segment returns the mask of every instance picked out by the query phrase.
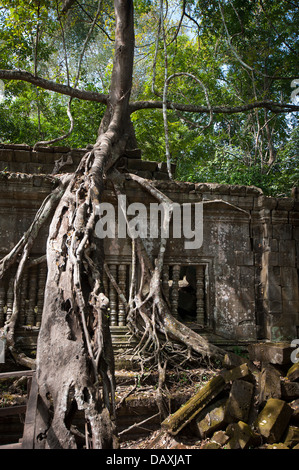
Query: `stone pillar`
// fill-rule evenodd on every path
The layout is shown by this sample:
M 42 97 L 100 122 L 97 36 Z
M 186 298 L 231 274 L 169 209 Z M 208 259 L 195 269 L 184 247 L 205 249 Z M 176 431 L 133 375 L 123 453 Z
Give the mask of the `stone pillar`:
M 36 305 L 37 283 L 37 270 L 35 265 L 34 267 L 30 269 L 29 274 L 29 279 L 28 300 L 28 309 L 27 313 L 26 324 L 29 325 L 34 326 L 35 324 L 35 309 Z
M 127 271 L 127 267 L 125 264 L 121 264 L 118 268 L 118 281 L 119 287 L 125 296 L 126 296 L 126 289 Z M 121 326 L 125 326 L 126 322 L 126 313 L 125 306 L 121 301 L 119 298 L 118 307 L 118 325 Z
M 28 269 L 25 269 L 23 275 L 21 285 L 21 289 L 20 306 L 20 310 L 19 325 L 25 325 L 26 311 L 27 297 L 28 277 Z
M 47 268 L 46 264 L 42 263 L 39 267 L 38 285 L 37 300 L 37 305 L 36 320 L 35 325 L 40 328 L 44 301 L 44 293 L 46 281 L 47 273 Z
M 199 326 L 204 327 L 205 317 L 204 292 L 204 266 L 200 265 L 196 267 L 196 322 L 197 322 Z
M 180 265 L 175 265 L 173 266 L 172 285 L 171 306 L 172 315 L 176 318 L 178 317 L 178 293 L 180 274 Z
M 103 285 L 104 293 L 107 298 L 109 298 L 109 286 L 108 277 L 105 271 L 103 273 Z
M 5 288 L 2 282 L 0 280 L 0 327 L 3 327 L 4 325 L 4 309 L 6 302 L 6 293 Z
M 110 297 L 109 295 L 110 301 L 110 325 L 113 326 L 117 326 L 118 324 L 117 300 L 117 293 L 114 288 L 111 282 L 110 283 L 110 287 L 109 292 L 110 290 Z M 109 269 L 111 273 L 111 274 L 117 283 L 117 266 L 115 265 L 109 265 Z
M 14 278 L 13 276 L 10 280 L 7 292 L 6 304 L 7 308 L 6 315 L 6 323 L 10 318 L 12 313 L 13 305 L 13 301 L 14 293 L 13 295 L 14 282 Z

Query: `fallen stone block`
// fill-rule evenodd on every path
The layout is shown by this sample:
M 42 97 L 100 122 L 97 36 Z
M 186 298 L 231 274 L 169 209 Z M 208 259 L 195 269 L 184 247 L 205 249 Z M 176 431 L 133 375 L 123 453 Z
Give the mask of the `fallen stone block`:
M 250 378 L 251 374 L 247 365 L 245 363 L 230 370 L 224 370 L 214 377 L 192 397 L 177 411 L 166 418 L 161 424 L 162 428 L 170 433 L 170 434 L 175 435 L 179 432 L 197 416 L 201 410 L 203 410 L 212 400 L 218 396 L 221 391 L 225 388 L 226 384 L 242 378 Z
M 290 369 L 289 369 L 287 373 L 287 377 L 290 382 L 294 382 L 298 380 L 299 380 L 299 362 L 298 362 L 294 364 L 293 365 Z
M 284 442 L 285 445 L 292 448 L 293 447 L 298 444 L 299 444 L 299 428 L 295 426 L 289 426 L 288 430 L 287 435 Z
M 211 405 L 203 410 L 199 414 L 192 424 L 191 428 L 195 435 L 202 439 L 209 437 L 217 430 L 221 428 L 225 422 L 225 406 L 227 398 L 215 402 L 217 403 Z
M 248 449 L 249 447 L 253 447 L 260 444 L 260 439 L 258 435 L 254 432 L 248 424 L 241 421 L 237 423 L 230 423 L 226 430 L 226 433 L 230 438 L 226 445 L 226 448 L 231 449 Z
M 203 408 L 204 408 L 223 390 L 226 384 L 225 380 L 220 374 L 214 377 L 204 386 L 180 408 L 174 413 L 169 416 L 162 422 L 161 427 L 172 435 L 175 435 L 195 418 Z
M 279 442 L 289 423 L 290 419 L 292 415 L 292 410 L 290 406 L 284 401 L 279 399 L 271 398 L 267 402 L 265 406 L 258 416 L 256 424 L 256 427 L 259 433 L 265 438 L 268 443 L 272 443 Z
M 269 445 L 265 446 L 265 449 L 288 449 L 290 448 L 283 443 L 277 443 L 275 444 L 267 444 Z
M 291 360 L 290 358 L 293 351 L 293 349 L 290 345 L 290 343 L 284 342 L 276 343 L 270 342 L 268 343 L 257 343 L 248 345 L 248 349 L 249 357 L 251 361 L 258 361 L 262 363 L 268 363 L 282 365 L 290 364 Z
M 215 442 L 223 446 L 228 442 L 230 438 L 225 432 L 226 431 L 219 430 L 221 431 L 216 431 L 213 435 L 211 439 L 211 442 Z
M 251 376 L 252 377 L 247 364 L 243 363 L 238 366 L 232 369 L 228 370 L 224 370 L 220 372 L 220 376 L 222 376 L 225 381 L 225 383 L 229 383 L 242 378 L 245 379 L 251 379 Z
M 281 395 L 284 400 L 289 401 L 299 398 L 299 382 L 296 382 L 282 381 L 281 386 Z
M 243 380 L 237 380 L 233 382 L 228 399 L 226 405 L 225 415 L 225 419 L 227 423 L 231 423 L 237 421 L 242 421 L 247 422 L 251 406 L 254 388 L 253 384 L 250 383 Z
M 297 424 L 299 424 L 299 399 L 297 399 L 289 403 L 289 404 L 293 411 L 292 417 L 291 418 L 291 422 Z
M 210 442 L 205 443 L 201 448 L 202 449 L 209 449 L 213 450 L 216 449 L 220 449 L 221 447 L 221 445 L 215 442 L 210 441 Z
M 267 364 L 262 368 L 260 376 L 259 385 L 259 404 L 265 404 L 269 398 L 276 398 L 281 399 L 281 376 L 279 371 L 271 364 Z

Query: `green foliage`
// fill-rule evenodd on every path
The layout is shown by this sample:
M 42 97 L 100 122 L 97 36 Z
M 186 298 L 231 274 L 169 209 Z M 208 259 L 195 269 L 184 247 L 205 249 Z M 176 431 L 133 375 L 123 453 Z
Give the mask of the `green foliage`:
M 164 11 L 164 28 L 166 32 L 168 76 L 178 72 L 187 72 L 197 77 L 206 88 L 188 76 L 176 77 L 169 83 L 168 101 L 207 106 L 206 92 L 212 106 L 226 105 L 231 107 L 264 99 L 289 103 L 292 90 L 291 79 L 299 76 L 298 63 L 299 50 L 297 9 L 295 3 L 278 0 L 273 1 L 213 0 L 169 0 Z M 233 114 L 214 114 L 213 121 L 208 128 L 209 115 L 178 112 L 168 109 L 168 118 L 171 158 L 177 165 L 177 178 L 181 180 L 255 185 L 261 187 L 266 194 L 289 194 L 292 187 L 299 184 L 298 167 L 298 130 L 295 114 L 275 114 L 263 109 Z M 57 15 L 62 3 L 48 0 L 0 0 L 0 69 L 20 68 L 57 82 L 74 84 L 82 48 L 97 8 L 97 3 L 84 0 L 75 3 L 66 15 Z M 66 133 L 70 127 L 66 108 L 69 99 L 21 82 L 5 81 L 5 99 L 0 105 L 0 142 L 28 143 L 32 145 L 39 140 L 50 140 Z M 152 88 L 153 68 L 159 20 L 159 2 L 155 0 L 142 0 L 135 2 L 136 52 L 131 100 L 161 100 L 165 75 L 165 61 L 164 46 L 161 29 L 156 60 L 154 94 Z M 114 29 L 113 0 L 104 0 L 103 9 L 87 45 L 81 67 L 78 87 L 108 93 L 112 66 Z M 144 110 L 131 115 L 144 159 L 165 161 L 165 142 L 162 110 Z M 104 106 L 73 99 L 71 108 L 75 124 L 73 134 L 59 144 L 82 147 L 95 141 L 99 124 L 104 111 Z M 176 35 L 183 2 L 187 11 L 180 32 Z
M 174 28 L 170 20 L 166 20 L 167 42 L 168 76 L 176 72 L 190 72 L 204 83 L 212 106 L 235 106 L 260 100 L 268 100 L 290 102 L 291 89 L 291 78 L 298 74 L 298 20 L 295 3 L 282 1 L 244 2 L 237 0 L 226 2 L 200 0 L 196 1 L 189 0 L 186 4 L 187 11 L 201 27 L 191 34 L 186 29 L 172 42 Z M 205 129 L 208 119 L 207 115 L 193 115 L 168 111 L 170 146 L 172 161 L 177 164 L 177 178 L 182 180 L 234 184 L 256 185 L 262 188 L 266 194 L 289 194 L 292 187 L 299 184 L 298 171 L 298 128 L 295 116 L 291 114 L 276 115 L 264 109 L 244 113 L 215 115 L 211 126 Z M 141 111 L 134 119 L 138 139 L 142 146 L 144 158 L 165 160 L 165 150 L 162 115 L 160 111 Z M 168 99 L 174 102 L 208 105 L 203 88 L 189 78 L 181 77 L 171 81 L 168 92 Z M 157 60 L 155 87 L 158 94 L 162 95 L 164 79 L 164 50 L 161 42 Z M 152 66 L 153 44 L 150 58 L 146 61 L 149 72 L 140 95 L 141 99 L 157 99 L 152 92 Z M 221 4 L 225 23 L 222 18 L 219 3 Z

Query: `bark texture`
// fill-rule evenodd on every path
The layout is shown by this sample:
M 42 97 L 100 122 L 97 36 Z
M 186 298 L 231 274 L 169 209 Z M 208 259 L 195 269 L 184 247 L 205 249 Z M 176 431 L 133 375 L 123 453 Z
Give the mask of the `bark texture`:
M 124 151 L 131 129 L 128 108 L 131 87 L 134 45 L 133 14 L 133 0 L 115 0 L 116 29 L 115 56 L 107 109 L 100 127 L 98 139 L 92 151 L 84 156 L 65 193 L 62 198 L 51 223 L 47 247 L 48 275 L 45 292 L 45 300 L 37 353 L 37 379 L 39 387 L 39 402 L 36 435 L 37 446 L 52 448 L 74 448 L 82 446 L 99 449 L 108 448 L 118 448 L 117 435 L 114 422 L 115 406 L 114 360 L 108 323 L 107 310 L 109 301 L 102 292 L 101 282 L 104 258 L 100 239 L 94 238 L 94 228 L 97 221 L 97 209 L 101 201 L 103 189 L 103 179 L 109 169 Z M 79 410 L 85 415 L 85 430 L 79 432 L 74 429 L 73 420 Z

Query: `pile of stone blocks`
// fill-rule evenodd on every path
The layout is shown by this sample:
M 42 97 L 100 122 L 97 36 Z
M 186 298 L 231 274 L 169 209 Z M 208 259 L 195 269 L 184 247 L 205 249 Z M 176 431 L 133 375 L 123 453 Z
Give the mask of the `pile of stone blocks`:
M 169 417 L 162 423 L 162 427 L 173 435 L 186 431 L 199 439 L 204 449 L 250 449 L 254 448 L 279 449 L 299 449 L 299 362 L 290 364 L 289 345 L 265 343 L 253 345 L 249 352 L 249 359 L 238 358 L 241 364 L 230 369 L 224 369 L 208 383 L 193 397 L 175 413 Z M 226 367 L 231 367 L 231 360 L 227 358 Z

